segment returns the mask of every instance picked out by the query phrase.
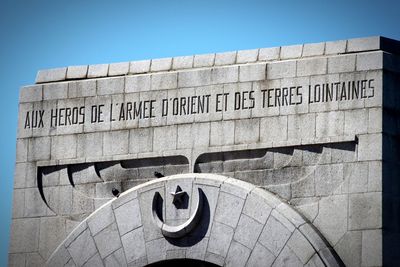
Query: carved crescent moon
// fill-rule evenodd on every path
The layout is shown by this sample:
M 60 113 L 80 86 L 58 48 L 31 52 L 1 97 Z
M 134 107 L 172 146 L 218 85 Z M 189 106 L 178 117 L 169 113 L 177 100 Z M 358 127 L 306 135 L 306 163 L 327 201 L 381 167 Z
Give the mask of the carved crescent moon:
M 175 226 L 171 226 L 164 223 L 159 217 L 157 210 L 157 203 L 161 197 L 158 191 L 154 195 L 152 205 L 152 211 L 153 219 L 156 225 L 160 228 L 163 235 L 167 237 L 174 238 L 179 238 L 184 236 L 191 232 L 195 228 L 199 222 L 202 214 L 203 208 L 203 191 L 198 187 L 198 199 L 195 211 L 192 215 L 187 221 L 180 225 Z

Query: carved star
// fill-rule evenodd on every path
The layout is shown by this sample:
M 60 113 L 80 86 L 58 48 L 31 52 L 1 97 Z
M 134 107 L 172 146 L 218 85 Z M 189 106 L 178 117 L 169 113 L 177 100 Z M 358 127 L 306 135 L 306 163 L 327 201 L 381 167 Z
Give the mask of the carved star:
M 173 192 L 169 193 L 173 196 L 173 201 L 172 201 L 175 206 L 178 205 L 182 204 L 183 199 L 182 199 L 186 192 L 182 190 L 180 186 L 178 185 L 176 188 L 175 192 Z

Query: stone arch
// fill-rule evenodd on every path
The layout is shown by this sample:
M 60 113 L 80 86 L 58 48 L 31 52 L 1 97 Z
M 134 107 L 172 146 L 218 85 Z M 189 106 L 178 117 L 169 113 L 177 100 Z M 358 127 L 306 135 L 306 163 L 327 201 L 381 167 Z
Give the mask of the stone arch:
M 142 266 L 170 259 L 180 259 L 184 258 L 205 261 L 221 266 L 333 266 L 342 265 L 341 261 L 317 230 L 296 211 L 273 194 L 246 182 L 218 175 L 193 173 L 171 176 L 151 181 L 133 188 L 105 204 L 82 222 L 62 243 L 47 261 L 47 266 L 125 266 Z M 174 226 L 184 224 L 192 215 L 200 201 L 200 190 L 204 195 L 201 216 L 196 226 L 182 237 L 176 238 L 163 236 L 161 229 L 163 225 L 157 225 L 153 212 L 154 208 L 153 199 L 157 193 L 163 200 L 157 209 L 162 223 Z M 169 192 L 174 192 L 179 184 L 185 196 L 181 201 L 180 206 L 176 206 L 172 203 L 173 197 Z

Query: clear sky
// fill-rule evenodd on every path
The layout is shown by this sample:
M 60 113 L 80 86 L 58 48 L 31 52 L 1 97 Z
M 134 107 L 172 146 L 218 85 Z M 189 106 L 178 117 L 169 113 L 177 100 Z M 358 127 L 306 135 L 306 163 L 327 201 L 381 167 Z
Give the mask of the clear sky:
M 0 125 L 1 129 L 0 148 L 0 266 L 6 266 L 11 214 L 18 103 L 18 94 L 20 86 L 33 84 L 38 70 L 42 69 L 72 65 L 118 62 L 154 58 L 248 49 L 380 35 L 400 40 L 400 0 L 348 0 L 344 1 L 332 0 L 266 0 L 262 1 L 210 0 L 187 1 L 167 0 L 126 1 L 76 0 L 37 0 L 33 1 L 9 0 L 0 0 Z

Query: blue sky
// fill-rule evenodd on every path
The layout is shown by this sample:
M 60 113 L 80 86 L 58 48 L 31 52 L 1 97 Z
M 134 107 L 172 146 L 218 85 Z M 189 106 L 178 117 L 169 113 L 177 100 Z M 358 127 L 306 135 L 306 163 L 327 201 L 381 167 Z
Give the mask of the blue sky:
M 1 130 L 0 147 L 0 215 L 0 266 L 6 266 L 12 201 L 13 173 L 15 161 L 15 149 L 19 87 L 34 83 L 37 70 L 72 65 L 119 62 L 152 58 L 177 56 L 305 43 L 378 35 L 400 40 L 400 2 L 396 0 L 367 1 L 361 0 L 345 1 L 309 0 L 297 1 L 293 0 L 267 1 L 206 0 L 196 1 L 156 0 L 136 1 L 66 0 L 38 0 L 32 1 L 10 0 L 0 0 L 0 93 L 0 124 Z

